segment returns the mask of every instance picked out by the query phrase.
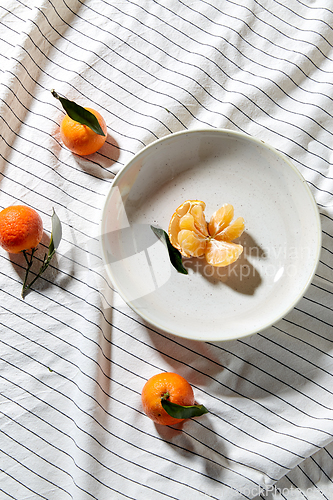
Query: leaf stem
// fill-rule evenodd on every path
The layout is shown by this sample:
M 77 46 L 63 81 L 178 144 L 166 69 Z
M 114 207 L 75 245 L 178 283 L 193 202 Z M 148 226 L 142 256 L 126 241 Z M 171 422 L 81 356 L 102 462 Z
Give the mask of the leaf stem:
M 60 100 L 60 97 L 57 92 L 53 89 L 52 88 L 51 93 L 53 96 L 54 97 L 59 100 Z
M 44 258 L 41 266 L 38 273 L 34 278 L 28 285 L 27 283 L 27 279 L 30 268 L 32 264 L 32 258 L 33 252 L 31 255 L 31 261 L 28 265 L 28 267 L 26 273 L 26 278 L 23 285 L 22 290 L 22 298 L 23 296 L 25 291 L 31 288 L 31 287 L 36 281 L 44 272 L 47 268 L 55 252 L 54 250 L 52 253 L 47 256 L 47 254 L 44 255 Z
M 30 256 L 25 249 L 23 251 L 24 257 L 27 263 L 27 267 L 21 293 L 22 298 L 24 298 L 24 294 L 36 281 L 44 272 L 48 267 L 53 256 L 54 255 L 59 244 L 62 236 L 62 230 L 61 223 L 59 219 L 54 210 L 53 209 L 52 222 L 52 228 L 51 237 L 47 254 L 45 254 L 41 265 L 39 271 L 29 284 L 27 283 L 29 274 L 33 261 L 33 257 L 35 252 L 38 248 L 32 248 Z
M 36 250 L 36 248 L 34 248 L 31 250 L 31 254 L 29 255 L 26 250 L 23 250 L 23 254 L 25 258 L 27 265 L 25 276 L 22 288 L 21 295 L 23 298 L 24 294 L 24 293 L 27 287 L 27 283 L 28 277 L 33 261 L 33 256 Z M 30 260 L 29 258 L 30 256 Z

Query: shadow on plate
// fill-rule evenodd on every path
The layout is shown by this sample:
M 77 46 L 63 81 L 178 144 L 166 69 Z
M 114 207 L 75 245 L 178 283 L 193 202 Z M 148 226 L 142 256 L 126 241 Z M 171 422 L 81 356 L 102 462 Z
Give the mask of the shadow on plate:
M 204 257 L 200 258 L 191 258 L 184 260 L 184 265 L 189 272 L 199 273 L 211 283 L 215 285 L 222 283 L 231 288 L 235 291 L 247 295 L 253 295 L 258 287 L 261 285 L 262 280 L 260 274 L 252 263 L 247 258 L 265 258 L 264 251 L 255 241 L 249 233 L 244 233 L 242 237 L 242 244 L 244 248 L 243 253 L 236 262 L 225 267 L 214 267 L 208 264 Z

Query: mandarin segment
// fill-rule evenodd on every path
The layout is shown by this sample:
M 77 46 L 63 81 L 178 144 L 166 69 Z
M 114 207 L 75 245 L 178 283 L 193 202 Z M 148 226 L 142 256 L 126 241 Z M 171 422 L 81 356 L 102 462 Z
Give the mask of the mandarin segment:
M 245 223 L 243 217 L 239 217 L 224 229 L 222 231 L 215 235 L 215 239 L 217 240 L 228 241 L 232 241 L 237 238 L 240 237 L 243 232 L 245 228 Z
M 172 217 L 169 226 L 168 233 L 171 244 L 180 251 L 184 257 L 198 257 L 205 255 L 207 262 L 212 265 L 218 267 L 226 266 L 237 260 L 243 251 L 243 246 L 231 242 L 238 237 L 243 233 L 245 226 L 244 220 L 241 216 L 232 222 L 234 215 L 234 207 L 230 204 L 225 204 L 212 215 L 208 224 L 205 218 L 204 211 L 206 206 L 204 202 L 199 200 L 187 200 L 177 208 Z
M 193 215 L 190 213 L 186 213 L 184 216 L 179 219 L 179 229 L 182 230 L 186 230 L 195 231 L 195 224 Z
M 219 233 L 225 229 L 229 225 L 232 220 L 234 216 L 234 207 L 230 204 L 225 204 L 212 215 L 208 225 L 209 234 L 214 238 Z
M 191 257 L 198 257 L 202 256 L 205 252 L 207 243 L 206 238 L 200 236 L 193 231 L 187 230 L 181 230 L 178 234 L 178 242 L 185 256 Z
M 236 261 L 239 257 L 243 251 L 242 245 L 237 244 L 230 242 L 224 241 L 220 241 L 216 239 L 210 239 L 207 243 L 205 254 L 206 260 L 209 264 L 215 267 L 222 267 L 227 266 Z
M 168 234 L 171 244 L 185 257 L 195 256 L 193 254 L 188 252 L 185 247 L 183 248 L 179 241 L 178 234 L 179 236 L 180 231 L 186 230 L 194 232 L 190 238 L 191 240 L 198 236 L 200 240 L 202 236 L 207 237 L 208 235 L 207 224 L 204 215 L 205 203 L 199 200 L 187 200 L 176 209 L 169 223 Z M 183 237 L 184 241 L 188 238 Z M 188 246 L 191 247 L 192 243 Z
M 191 209 L 191 213 L 194 219 L 194 224 L 196 232 L 200 233 L 202 235 L 207 237 L 208 236 L 208 232 L 207 225 L 204 214 L 204 207 L 201 205 L 194 205 Z
M 204 202 L 199 200 L 188 200 L 186 201 L 176 209 L 177 214 L 181 217 L 186 213 L 192 210 L 193 207 L 197 206 L 201 206 L 203 211 L 205 210 L 206 206 Z

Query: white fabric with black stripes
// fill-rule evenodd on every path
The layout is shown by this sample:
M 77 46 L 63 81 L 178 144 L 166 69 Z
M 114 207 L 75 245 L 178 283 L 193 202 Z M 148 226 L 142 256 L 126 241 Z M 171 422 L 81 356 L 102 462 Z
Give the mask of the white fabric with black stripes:
M 0 176 L 0 209 L 19 201 L 36 209 L 43 218 L 46 233 L 41 245 L 47 249 L 53 207 L 63 224 L 63 239 L 51 266 L 23 301 L 19 295 L 25 266 L 22 256 L 13 257 L 0 250 L 1 287 L 0 498 L 91 499 L 231 499 L 332 499 L 333 457 L 333 315 L 332 311 L 333 277 L 332 239 L 333 145 L 333 2 L 325 0 L 196 0 L 192 2 L 177 0 L 2 0 L 0 8 L 1 113 Z M 223 343 L 200 343 L 183 340 L 145 326 L 107 282 L 101 261 L 98 237 L 101 209 L 115 174 L 143 147 L 170 133 L 206 126 L 242 131 L 265 141 L 289 157 L 304 176 L 317 201 L 322 222 L 323 246 L 317 273 L 307 293 L 290 314 L 270 329 L 242 340 Z M 146 379 L 163 370 L 180 372 L 193 385 L 197 400 L 207 406 L 209 414 L 185 423 L 181 430 L 154 425 L 140 407 L 140 393 Z M 53 89 L 77 102 L 100 110 L 110 130 L 106 145 L 89 159 L 74 157 L 61 143 L 58 127 L 64 112 L 49 91 Z

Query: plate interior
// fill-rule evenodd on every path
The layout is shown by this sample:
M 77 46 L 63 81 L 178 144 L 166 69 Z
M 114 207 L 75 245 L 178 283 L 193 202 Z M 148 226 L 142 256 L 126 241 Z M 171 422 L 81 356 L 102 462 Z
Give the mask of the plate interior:
M 239 133 L 225 130 L 202 130 L 173 134 L 157 141 L 140 152 L 116 177 L 106 200 L 102 216 L 101 239 L 103 258 L 107 273 L 113 284 L 129 305 L 147 321 L 156 327 L 179 336 L 197 340 L 228 340 L 245 336 L 266 328 L 282 318 L 304 294 L 313 277 L 319 257 L 321 238 L 318 210 L 307 184 L 295 167 L 282 155 L 261 141 Z M 205 214 L 207 219 L 225 203 L 231 203 L 235 210 L 235 217 L 244 216 L 246 229 L 237 241 L 244 246 L 243 255 L 233 264 L 225 268 L 214 268 L 205 263 L 205 259 L 183 259 L 189 275 L 182 275 L 171 266 L 165 246 L 153 233 L 149 225 L 157 226 L 167 231 L 170 219 L 176 208 L 187 199 L 197 199 L 206 202 Z

